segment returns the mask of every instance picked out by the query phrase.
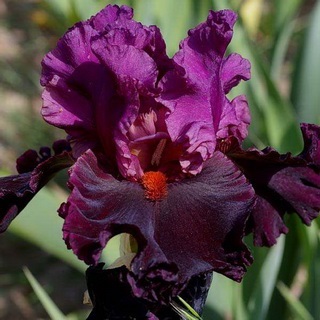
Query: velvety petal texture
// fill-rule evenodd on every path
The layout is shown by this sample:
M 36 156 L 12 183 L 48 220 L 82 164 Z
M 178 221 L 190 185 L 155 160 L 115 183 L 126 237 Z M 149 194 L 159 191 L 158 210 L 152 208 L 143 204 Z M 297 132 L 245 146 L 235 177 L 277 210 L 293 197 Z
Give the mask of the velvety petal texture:
M 313 125 L 302 124 L 301 128 L 305 143 L 305 147 L 302 153 L 295 157 L 290 154 L 280 154 L 275 150 L 269 147 L 261 151 L 254 148 L 243 150 L 239 146 L 238 141 L 234 138 L 224 143 L 229 143 L 228 150 L 224 150 L 228 157 L 234 161 L 252 184 L 258 197 L 257 201 L 248 224 L 248 232 L 253 232 L 255 244 L 261 246 L 263 245 L 270 246 L 276 243 L 276 240 L 279 235 L 288 231 L 283 221 L 283 217 L 286 212 L 290 213 L 296 212 L 305 224 L 310 225 L 311 221 L 319 215 L 320 207 L 320 168 L 319 137 L 320 127 Z
M 62 205 L 60 212 L 65 219 L 64 229 L 64 237 L 68 245 L 76 253 L 79 258 L 90 264 L 96 264 L 105 245 L 112 236 L 119 233 L 131 233 L 139 244 L 139 252 L 131 265 L 133 291 L 135 295 L 146 299 L 163 301 L 172 295 L 176 295 L 194 275 L 214 270 L 238 281 L 242 278 L 246 268 L 251 262 L 251 255 L 242 241 L 245 225 L 254 201 L 254 191 L 239 170 L 220 152 L 215 153 L 211 159 L 206 162 L 203 171 L 195 177 L 174 183 L 169 183 L 167 196 L 163 200 L 154 202 L 147 199 L 144 188 L 138 183 L 117 180 L 99 168 L 94 154 L 88 151 L 80 158 L 72 169 L 69 181 L 72 191 L 67 203 Z
M 21 174 L 0 178 L 0 233 L 5 231 L 13 219 L 19 214 L 35 195 L 57 172 L 70 166 L 74 163 L 69 151 L 69 146 L 62 141 L 60 141 L 54 144 L 54 148 L 58 153 L 52 156 L 51 153 L 50 148 L 45 147 L 41 148 L 39 154 L 35 150 L 30 150 L 24 153 L 17 161 L 17 168 L 20 173 Z

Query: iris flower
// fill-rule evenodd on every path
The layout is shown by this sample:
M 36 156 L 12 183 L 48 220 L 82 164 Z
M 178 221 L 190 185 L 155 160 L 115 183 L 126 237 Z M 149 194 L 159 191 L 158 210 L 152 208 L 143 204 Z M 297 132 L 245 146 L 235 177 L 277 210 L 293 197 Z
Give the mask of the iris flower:
M 68 247 L 91 267 L 87 278 L 94 279 L 102 250 L 113 236 L 123 233 L 131 234 L 137 245 L 133 259 L 125 269 L 118 269 L 109 277 L 124 284 L 124 291 L 129 291 L 132 298 L 165 305 L 188 288 L 190 282 L 214 271 L 240 282 L 253 259 L 243 240 L 244 234 L 253 233 L 255 245 L 272 246 L 280 234 L 288 232 L 283 220 L 284 213 L 296 212 L 307 226 L 319 214 L 320 205 L 320 127 L 303 123 L 301 127 L 305 145 L 304 150 L 298 156 L 282 155 L 272 148 L 245 150 L 240 146 L 248 134 L 250 115 L 246 97 L 242 95 L 230 100 L 227 95 L 239 82 L 250 78 L 250 62 L 235 53 L 225 54 L 232 37 L 236 14 L 230 10 L 210 11 L 206 21 L 189 31 L 173 58 L 167 57 L 164 41 L 157 26 L 145 26 L 133 20 L 133 10 L 129 7 L 108 6 L 89 20 L 75 24 L 59 41 L 56 48 L 46 55 L 42 62 L 41 84 L 44 88 L 42 116 L 49 124 L 65 130 L 70 148 L 65 141 L 54 144 L 55 153 L 28 151 L 18 159 L 18 175 L 0 179 L 0 228 L 3 232 L 13 219 L 57 171 L 70 166 L 68 183 L 71 193 L 67 201 L 60 206 L 59 213 L 64 220 L 63 237 Z

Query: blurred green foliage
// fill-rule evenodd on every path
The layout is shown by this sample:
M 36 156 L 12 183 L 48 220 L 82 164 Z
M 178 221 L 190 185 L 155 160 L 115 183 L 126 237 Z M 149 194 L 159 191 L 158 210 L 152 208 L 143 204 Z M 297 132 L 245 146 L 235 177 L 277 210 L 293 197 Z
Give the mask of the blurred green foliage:
M 282 152 L 291 151 L 296 154 L 301 150 L 302 142 L 298 122 L 311 122 L 320 124 L 320 61 L 319 57 L 320 41 L 320 1 L 238 0 L 175 0 L 129 0 L 125 1 L 77 0 L 3 1 L 7 9 L 0 23 L 1 28 L 17 38 L 18 53 L 0 56 L 0 96 L 6 96 L 8 92 L 18 96 L 19 112 L 10 105 L 6 110 L 7 128 L 1 132 L 0 142 L 12 152 L 21 152 L 23 148 L 36 147 L 48 143 L 61 134 L 39 121 L 38 114 L 41 104 L 39 99 L 40 89 L 38 84 L 41 58 L 45 52 L 53 48 L 58 38 L 76 21 L 88 18 L 109 3 L 126 4 L 135 8 L 135 18 L 145 24 L 158 24 L 166 41 L 168 53 L 172 55 L 177 51 L 179 41 L 185 37 L 188 30 L 204 20 L 209 10 L 230 8 L 238 12 L 239 16 L 230 50 L 241 54 L 252 62 L 252 80 L 241 84 L 232 94 L 246 93 L 253 117 L 247 145 L 254 144 L 260 148 L 270 144 Z M 261 320 L 268 319 L 320 319 L 320 234 L 318 221 L 307 229 L 296 216 L 289 216 L 286 221 L 290 229 L 289 235 L 280 238 L 277 245 L 270 249 L 253 247 L 251 238 L 246 239 L 256 260 L 240 285 L 219 275 L 215 275 L 203 319 Z M 59 197 L 48 187 L 33 202 L 23 216 L 15 221 L 11 231 L 34 243 L 80 270 L 84 268 L 64 247 L 61 237 L 61 221 L 54 214 L 64 196 L 61 190 Z M 49 224 L 53 232 L 47 233 Z M 116 249 L 110 249 L 113 256 Z

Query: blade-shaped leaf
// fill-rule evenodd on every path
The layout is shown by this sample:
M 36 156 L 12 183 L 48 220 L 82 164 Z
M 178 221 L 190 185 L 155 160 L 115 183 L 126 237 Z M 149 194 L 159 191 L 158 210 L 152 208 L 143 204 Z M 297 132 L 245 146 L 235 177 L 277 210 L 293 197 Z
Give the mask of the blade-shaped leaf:
M 299 119 L 303 122 L 320 123 L 320 107 L 319 103 L 320 99 L 320 92 L 319 88 L 320 84 L 320 61 L 319 57 L 320 43 L 320 1 L 318 1 L 311 15 L 310 24 L 307 31 L 306 30 L 305 38 L 301 45 L 302 53 L 298 62 L 294 76 L 294 80 L 291 93 L 292 101 L 299 115 Z
M 312 320 L 314 319 L 300 301 L 295 297 L 287 286 L 281 282 L 276 286 L 289 305 L 292 312 L 293 318 L 297 320 Z
M 34 277 L 31 273 L 28 268 L 24 267 L 23 270 L 24 273 L 29 282 L 42 305 L 52 320 L 67 320 L 68 318 L 62 313 L 51 299 L 49 296 L 39 283 Z
M 255 289 L 254 290 L 248 306 L 249 312 L 249 319 L 257 319 L 262 320 L 266 318 L 267 312 L 270 305 L 271 298 L 274 290 L 277 279 L 278 274 L 281 264 L 284 248 L 285 241 L 284 237 L 280 237 L 276 245 L 270 249 L 269 253 L 262 266 L 259 277 L 257 280 Z

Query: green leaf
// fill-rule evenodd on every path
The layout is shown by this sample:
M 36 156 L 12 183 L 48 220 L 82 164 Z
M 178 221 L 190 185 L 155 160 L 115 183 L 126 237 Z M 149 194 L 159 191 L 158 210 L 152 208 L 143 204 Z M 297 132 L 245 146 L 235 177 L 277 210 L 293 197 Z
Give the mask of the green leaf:
M 235 288 L 241 285 L 229 279 L 224 276 L 214 272 L 213 277 L 213 281 L 211 287 L 209 291 L 208 296 L 206 303 L 207 308 L 213 310 L 216 315 L 214 319 L 218 318 L 225 319 L 228 315 L 232 314 L 234 307 L 233 299 L 234 293 L 237 289 Z
M 296 15 L 298 10 L 303 2 L 303 0 L 295 0 L 285 1 L 273 0 L 274 12 L 274 16 L 276 31 L 277 29 L 276 33 L 280 33 L 282 29 L 286 27 L 290 22 L 290 21 L 294 15 Z
M 188 311 L 191 314 L 197 319 L 200 319 L 201 320 L 201 318 L 197 312 L 183 299 L 179 296 L 178 295 L 178 299 L 182 304 Z
M 253 291 L 252 296 L 250 300 L 248 305 L 249 319 L 255 320 L 256 319 L 262 320 L 265 319 L 269 308 L 273 292 L 276 284 L 277 278 L 280 268 L 283 255 L 285 240 L 283 236 L 278 239 L 277 245 L 271 248 L 264 262 L 260 271 L 258 279 L 256 279 L 256 286 Z
M 236 315 L 236 319 L 239 320 L 247 320 L 248 318 L 248 312 L 246 308 L 244 303 L 243 290 L 243 283 L 234 286 L 233 293 L 233 314 Z
M 281 28 L 276 36 L 275 43 L 272 54 L 272 60 L 271 65 L 270 74 L 272 78 L 275 82 L 280 84 L 283 80 L 281 77 L 283 69 L 283 64 L 284 64 L 291 38 L 292 37 L 295 25 L 295 21 L 290 21 Z
M 299 115 L 299 119 L 303 122 L 320 123 L 320 109 L 319 105 L 320 97 L 320 92 L 319 88 L 320 84 L 320 61 L 319 57 L 320 45 L 320 1 L 318 1 L 311 15 L 309 27 L 305 35 L 305 38 L 301 45 L 302 54 L 297 64 L 294 76 L 294 80 L 291 93 L 292 101 Z
M 294 296 L 290 290 L 284 283 L 280 282 L 281 283 L 278 283 L 277 287 L 280 292 L 289 305 L 292 312 L 292 314 L 295 320 L 312 320 L 314 319 L 300 301 Z
M 180 297 L 178 296 L 179 303 L 180 302 L 183 306 L 182 308 L 178 303 L 174 301 L 170 303 L 175 312 L 183 318 L 181 319 L 190 320 L 202 320 L 202 319 L 196 311 L 184 300 Z
M 51 320 L 68 320 L 68 319 L 58 308 L 54 303 L 46 292 L 39 283 L 33 276 L 29 270 L 26 266 L 23 270 L 24 273 L 29 282 L 44 308 L 50 317 Z
M 306 271 L 305 278 L 299 281 L 305 280 L 305 283 L 300 284 L 301 290 L 303 289 L 303 293 L 301 297 L 301 300 L 305 306 L 309 311 L 315 318 L 320 314 L 320 307 L 319 303 L 320 299 L 320 293 L 319 289 L 320 285 L 320 237 L 319 228 L 315 222 L 308 228 L 304 227 L 306 235 L 303 237 L 305 238 L 303 249 L 303 256 L 304 254 L 303 265 Z
M 71 1 L 59 0 L 53 0 L 55 1 L 49 0 L 44 0 L 45 3 L 53 10 L 64 16 L 68 16 L 70 11 Z

